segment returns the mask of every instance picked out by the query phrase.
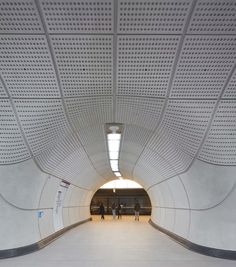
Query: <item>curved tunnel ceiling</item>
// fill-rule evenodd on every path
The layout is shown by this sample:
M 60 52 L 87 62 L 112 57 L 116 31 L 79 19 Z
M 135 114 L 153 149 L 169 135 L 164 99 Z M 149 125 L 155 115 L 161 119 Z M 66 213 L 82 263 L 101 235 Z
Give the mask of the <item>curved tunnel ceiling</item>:
M 67 181 L 80 188 L 93 191 L 110 179 L 115 179 L 109 164 L 105 130 L 105 123 L 122 123 L 124 127 L 119 163 L 120 172 L 124 178 L 134 179 L 146 188 L 153 199 L 152 203 L 163 203 L 165 207 L 179 205 L 184 209 L 206 210 L 224 200 L 234 188 L 233 171 L 236 164 L 236 59 L 236 37 L 235 10 L 236 2 L 231 0 L 131 0 L 76 0 L 29 0 L 17 1 L 1 0 L 0 5 L 0 110 L 1 117 L 0 152 L 0 167 L 23 165 L 33 161 L 42 172 Z M 209 183 L 204 175 L 208 172 L 212 183 L 215 173 L 222 174 L 225 170 L 227 181 L 221 191 L 221 177 L 216 177 L 218 188 L 201 188 L 200 180 Z M 191 186 L 178 187 L 182 180 L 174 180 L 179 176 L 191 182 Z M 186 195 L 186 199 L 174 204 L 164 196 L 170 194 L 174 200 Z M 194 187 L 204 195 L 198 204 Z M 219 194 L 219 198 L 209 197 L 214 195 L 215 189 Z M 190 231 L 177 233 L 186 237 Z M 171 194 L 169 188 L 177 188 Z M 190 229 L 190 223 L 186 223 L 186 229 Z M 203 174 L 200 179 L 195 173 Z M 31 168 L 28 174 L 36 172 Z M 160 190 L 154 186 L 160 184 Z M 5 169 L 0 170 L 4 175 Z

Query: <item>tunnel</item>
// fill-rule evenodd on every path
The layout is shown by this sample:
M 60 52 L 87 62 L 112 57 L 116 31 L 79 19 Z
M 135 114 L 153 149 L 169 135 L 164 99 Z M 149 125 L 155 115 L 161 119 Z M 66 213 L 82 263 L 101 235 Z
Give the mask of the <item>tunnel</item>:
M 152 207 L 150 223 L 155 229 L 190 249 L 211 256 L 236 260 L 236 70 L 236 1 L 232 0 L 30 0 L 0 0 L 0 206 L 0 258 L 6 258 L 21 255 L 39 250 L 69 230 L 79 225 L 78 230 L 90 221 L 90 203 L 95 192 L 106 182 L 117 179 L 115 172 L 119 171 L 123 178 L 133 180 L 143 186 L 150 198 Z M 116 170 L 111 165 L 108 137 L 112 133 L 121 135 Z

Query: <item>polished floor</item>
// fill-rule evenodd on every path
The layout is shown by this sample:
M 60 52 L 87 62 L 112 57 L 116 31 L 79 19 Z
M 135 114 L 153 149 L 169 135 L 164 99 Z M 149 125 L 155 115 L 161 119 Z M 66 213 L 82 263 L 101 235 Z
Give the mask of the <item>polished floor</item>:
M 35 253 L 15 258 L 0 260 L 0 267 L 63 267 L 116 267 L 120 266 L 135 267 L 214 267 L 227 267 L 236 265 L 236 261 L 225 260 L 209 257 L 189 251 L 173 241 L 168 237 L 155 229 L 147 223 L 146 216 L 139 221 L 134 221 L 134 217 L 124 217 L 120 220 L 113 221 L 111 217 L 105 217 L 105 221 L 101 221 L 98 217 L 94 217 L 92 222 L 86 223 L 68 232 L 45 248 Z

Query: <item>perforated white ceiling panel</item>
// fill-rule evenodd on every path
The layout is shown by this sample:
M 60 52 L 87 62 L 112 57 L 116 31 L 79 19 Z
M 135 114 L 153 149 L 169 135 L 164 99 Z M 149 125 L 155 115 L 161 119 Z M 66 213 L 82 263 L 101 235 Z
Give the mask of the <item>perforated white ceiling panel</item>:
M 13 164 L 32 157 L 44 171 L 85 187 L 91 187 L 93 183 L 112 178 L 107 149 L 105 127 L 106 123 L 123 123 L 119 168 L 125 178 L 146 179 L 149 186 L 165 179 L 186 171 L 197 158 L 215 164 L 236 165 L 235 145 L 236 127 L 236 103 L 236 1 L 232 0 L 21 0 L 0 0 L 0 147 L 0 164 Z
M 59 71 L 64 93 L 65 96 L 96 95 L 106 95 L 112 93 L 113 79 L 113 52 L 112 37 L 108 36 L 90 36 L 52 36 L 51 38 L 57 63 L 57 66 Z
M 0 100 L 0 112 L 1 116 L 0 125 L 1 132 L 0 137 L 0 164 L 6 164 L 18 162 L 30 158 L 30 154 L 25 144 L 23 139 L 12 108 L 10 104 L 9 100 Z
M 141 98 L 135 97 L 119 97 L 121 96 L 117 97 L 117 122 L 121 122 L 127 124 L 136 125 L 149 129 L 154 129 L 157 125 L 159 121 L 161 112 L 163 107 L 164 101 L 163 99 L 156 99 L 140 97 Z
M 42 0 L 41 4 L 48 32 L 52 33 L 113 33 L 113 16 L 114 12 L 113 7 L 113 0 L 68 0 L 64 1 L 46 0 Z
M 174 34 L 179 34 L 183 32 L 183 31 L 191 4 L 191 0 L 160 0 L 156 1 L 150 0 L 118 0 L 118 33 L 149 34 L 161 33 Z
M 4 87 L 0 79 L 0 97 L 7 97 L 7 95 L 4 89 Z
M 66 99 L 66 104 L 68 112 L 69 117 L 73 124 L 78 130 L 95 124 L 104 124 L 104 123 L 112 121 L 112 97 L 108 96 L 108 97 L 103 96 L 105 97 L 92 97 L 74 98 L 70 98 Z
M 229 83 L 224 93 L 223 97 L 228 98 L 236 98 L 236 68 L 234 72 L 234 73 L 231 78 Z
M 217 98 L 219 95 L 229 74 L 235 63 L 236 52 L 235 45 L 235 36 L 186 36 L 175 74 L 175 76 L 172 87 L 171 97 L 186 98 Z
M 199 158 L 205 161 L 215 163 L 213 164 L 232 165 L 236 165 L 236 100 L 222 100 L 215 114 L 215 116 L 209 132 L 208 136 L 199 156 Z
M 177 36 L 118 36 L 118 54 L 117 65 L 118 63 L 117 72 L 118 70 L 117 79 L 118 94 L 122 95 L 145 96 L 165 97 L 167 92 L 169 80 L 180 38 Z
M 69 132 L 69 126 L 66 119 L 62 106 L 61 100 L 15 100 L 15 106 L 25 134 L 32 150 L 35 155 L 61 142 L 60 141 L 61 136 Z
M 193 34 L 235 34 L 236 32 L 235 22 L 236 16 L 236 2 L 231 0 L 223 0 L 225 1 L 217 0 L 199 0 L 196 4 L 188 29 L 188 33 Z
M 22 33 L 43 33 L 43 29 L 38 12 L 36 8 L 34 0 L 0 0 L 0 33 L 17 33 L 15 34 Z
M 2 35 L 0 38 L 1 45 L 0 46 L 0 71 L 10 93 L 13 97 L 30 98 L 28 97 L 52 98 L 60 96 L 57 83 L 54 69 L 52 63 L 45 36 L 34 36 L 18 35 L 14 36 Z

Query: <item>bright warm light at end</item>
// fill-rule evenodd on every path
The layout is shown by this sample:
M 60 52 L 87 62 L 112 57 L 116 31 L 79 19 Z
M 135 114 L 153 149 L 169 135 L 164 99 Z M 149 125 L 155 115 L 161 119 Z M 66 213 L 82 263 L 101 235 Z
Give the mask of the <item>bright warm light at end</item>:
M 135 188 L 143 188 L 143 187 L 134 181 L 126 179 L 121 179 L 123 180 L 114 180 L 107 183 L 100 187 L 102 189 L 118 189 Z

